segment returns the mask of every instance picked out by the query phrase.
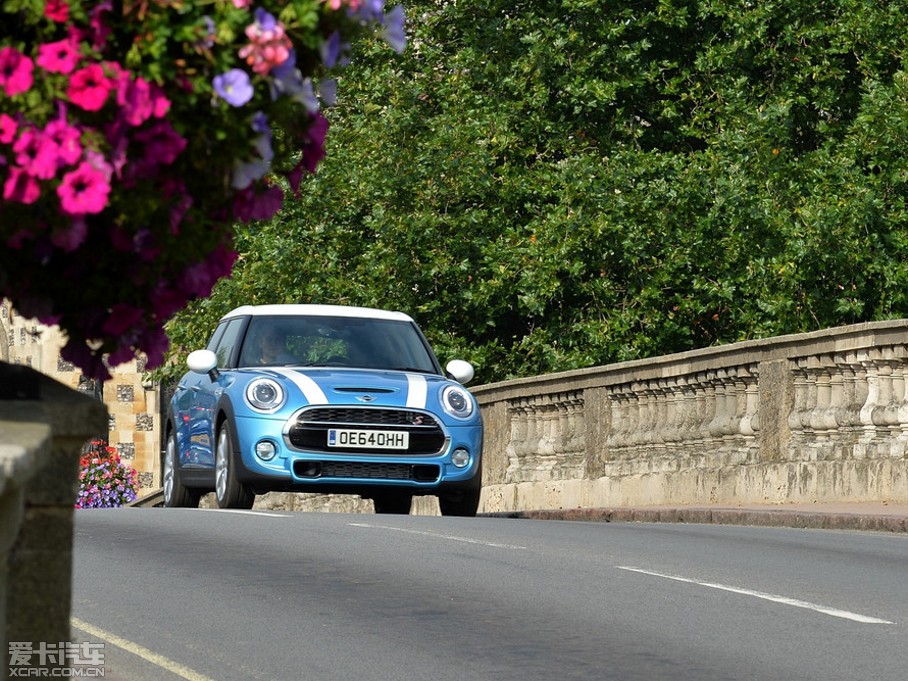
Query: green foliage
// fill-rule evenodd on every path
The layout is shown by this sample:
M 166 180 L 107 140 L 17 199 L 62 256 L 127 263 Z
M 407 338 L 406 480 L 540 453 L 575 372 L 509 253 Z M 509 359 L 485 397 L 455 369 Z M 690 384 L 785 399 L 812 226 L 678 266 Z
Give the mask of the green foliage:
M 339 82 L 342 104 L 328 115 L 332 125 L 327 158 L 301 198 L 278 219 L 237 237 L 242 257 L 231 279 L 169 328 L 184 349 L 200 346 L 219 314 L 241 303 L 338 302 L 403 309 L 416 317 L 444 358 L 457 355 L 475 362 L 482 382 L 663 354 L 704 346 L 908 314 L 908 267 L 905 263 L 908 120 L 908 34 L 904 29 L 905 2 L 778 0 L 744 3 L 721 0 L 618 0 L 608 3 L 579 0 L 445 2 L 418 0 L 408 3 L 411 42 L 404 57 L 390 61 L 369 43 Z

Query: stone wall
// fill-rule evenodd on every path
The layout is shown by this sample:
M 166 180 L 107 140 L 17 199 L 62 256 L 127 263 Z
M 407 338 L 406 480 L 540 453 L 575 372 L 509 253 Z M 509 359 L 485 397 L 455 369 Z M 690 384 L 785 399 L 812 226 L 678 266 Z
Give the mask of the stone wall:
M 154 384 L 143 380 L 144 362 L 141 358 L 111 369 L 112 379 L 102 384 L 86 379 L 75 366 L 61 359 L 60 351 L 66 341 L 59 330 L 19 316 L 7 301 L 0 300 L 0 360 L 15 366 L 30 367 L 78 391 L 102 400 L 108 409 L 109 419 L 107 429 L 97 433 L 93 437 L 106 437 L 111 445 L 115 447 L 124 462 L 139 472 L 139 497 L 144 496 L 160 486 L 160 425 L 159 392 Z
M 79 454 L 83 443 L 105 425 L 106 415 L 103 405 L 29 368 L 0 363 L 0 630 L 5 641 L 55 642 L 70 640 L 70 621 L 74 500 L 76 495 Z M 4 664 L 0 678 L 7 678 Z
M 908 320 L 896 320 L 728 345 L 661 357 L 481 386 L 473 390 L 482 406 L 486 430 L 483 512 L 676 504 L 727 504 L 832 501 L 908 501 Z

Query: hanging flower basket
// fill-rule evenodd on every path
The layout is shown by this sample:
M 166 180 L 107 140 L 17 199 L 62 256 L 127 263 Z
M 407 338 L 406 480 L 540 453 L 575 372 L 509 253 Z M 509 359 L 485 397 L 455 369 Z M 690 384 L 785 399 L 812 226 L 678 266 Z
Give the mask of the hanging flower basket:
M 108 369 L 144 352 L 148 369 L 161 365 L 167 345 L 163 324 L 192 299 L 208 296 L 216 280 L 229 274 L 235 258 L 231 240 L 235 223 L 270 219 L 291 195 L 302 191 L 301 176 L 314 170 L 323 156 L 328 125 L 322 109 L 335 101 L 333 70 L 347 61 L 352 41 L 377 30 L 397 52 L 404 48 L 403 9 L 385 9 L 384 0 L 126 0 L 122 2 L 82 0 L 6 0 L 0 15 L 0 297 L 9 298 L 22 315 L 60 326 L 69 339 L 61 354 L 91 378 L 109 378 Z

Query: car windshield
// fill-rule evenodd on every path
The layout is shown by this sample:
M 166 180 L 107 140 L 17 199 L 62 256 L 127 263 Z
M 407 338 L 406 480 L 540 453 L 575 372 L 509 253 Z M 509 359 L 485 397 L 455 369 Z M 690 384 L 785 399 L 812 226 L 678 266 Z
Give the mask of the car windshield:
M 245 332 L 239 363 L 239 367 L 274 366 L 321 366 L 403 370 L 438 373 L 437 365 L 415 324 L 404 321 L 350 317 L 312 316 L 275 316 L 253 316 Z

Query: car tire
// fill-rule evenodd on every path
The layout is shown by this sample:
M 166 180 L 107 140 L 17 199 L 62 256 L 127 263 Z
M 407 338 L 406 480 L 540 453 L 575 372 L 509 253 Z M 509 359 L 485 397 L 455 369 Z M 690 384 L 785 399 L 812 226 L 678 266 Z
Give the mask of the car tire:
M 224 421 L 218 431 L 215 459 L 215 498 L 218 508 L 225 509 L 251 509 L 256 495 L 237 479 L 236 453 L 228 422 Z
M 440 511 L 442 516 L 476 517 L 480 499 L 480 488 L 462 490 L 440 494 L 438 498 Z
M 406 515 L 410 514 L 413 495 L 408 493 L 385 493 L 373 496 L 373 502 L 376 514 L 401 514 Z
M 162 459 L 162 481 L 163 501 L 164 507 L 181 507 L 198 508 L 201 496 L 201 490 L 189 488 L 183 485 L 178 464 L 178 449 L 176 433 L 172 430 L 168 435 L 164 455 Z

